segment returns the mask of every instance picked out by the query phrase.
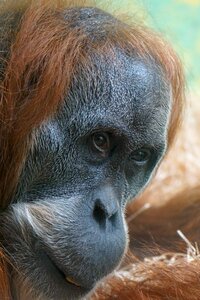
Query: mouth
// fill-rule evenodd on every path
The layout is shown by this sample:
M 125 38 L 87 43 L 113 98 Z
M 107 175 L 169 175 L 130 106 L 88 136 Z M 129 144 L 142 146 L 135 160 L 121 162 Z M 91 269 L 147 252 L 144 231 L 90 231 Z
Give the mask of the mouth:
M 70 277 L 68 277 L 66 276 L 65 278 L 67 282 L 68 283 L 80 288 L 81 288 L 81 284 L 80 286 L 75 280 Z
M 79 288 L 79 289 L 83 288 L 83 289 L 85 288 L 81 286 L 72 276 L 66 275 L 67 274 L 63 272 L 52 259 L 46 252 L 45 254 L 49 262 L 52 266 L 56 272 L 57 275 L 62 278 L 61 282 L 67 284 L 65 285 L 70 285 L 72 287 Z
M 43 257 L 45 257 L 45 265 L 46 265 L 51 276 L 54 281 L 59 282 L 59 285 L 68 292 L 70 292 L 74 294 L 79 294 L 84 295 L 90 292 L 94 287 L 94 285 L 90 287 L 86 287 L 81 284 L 75 279 L 73 275 L 69 274 L 66 273 L 68 272 L 63 272 L 63 270 L 61 270 L 55 261 L 45 252 L 43 252 Z

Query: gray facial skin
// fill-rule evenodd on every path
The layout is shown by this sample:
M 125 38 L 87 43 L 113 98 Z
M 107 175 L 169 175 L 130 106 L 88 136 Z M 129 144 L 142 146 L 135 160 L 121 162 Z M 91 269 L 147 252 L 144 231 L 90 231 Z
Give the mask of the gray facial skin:
M 12 271 L 13 299 L 58 299 L 62 300 L 79 299 L 90 291 L 98 281 L 111 272 L 119 265 L 127 246 L 127 231 L 124 219 L 124 212 L 126 203 L 137 195 L 147 184 L 156 166 L 164 154 L 166 147 L 166 138 L 170 107 L 170 88 L 163 75 L 161 68 L 152 61 L 146 61 L 136 55 L 130 56 L 115 48 L 115 58 L 111 60 L 105 55 L 94 55 L 91 67 L 86 71 L 80 66 L 71 85 L 70 91 L 56 115 L 37 130 L 35 145 L 27 159 L 13 203 L 1 216 L 2 231 L 5 238 L 3 242 L 17 271 Z M 110 146 L 109 151 L 103 154 L 94 149 L 93 137 L 96 132 L 108 135 Z M 65 277 L 73 279 L 78 286 L 66 282 Z

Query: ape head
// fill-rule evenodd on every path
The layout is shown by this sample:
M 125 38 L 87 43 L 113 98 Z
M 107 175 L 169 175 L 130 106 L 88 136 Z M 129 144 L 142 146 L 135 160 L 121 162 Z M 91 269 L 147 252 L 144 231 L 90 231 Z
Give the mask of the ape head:
M 10 116 L 9 131 L 2 126 L 2 134 L 7 132 L 6 138 L 2 138 L 3 149 L 2 183 L 2 211 L 0 215 L 2 245 L 10 263 L 11 289 L 14 299 L 21 299 L 27 297 L 34 299 L 78 299 L 90 291 L 98 281 L 111 272 L 118 266 L 127 248 L 127 230 L 124 216 L 126 203 L 141 192 L 150 179 L 167 148 L 169 140 L 173 135 L 177 108 L 174 103 L 181 100 L 181 92 L 178 84 L 179 74 L 178 63 L 170 48 L 162 45 L 160 39 L 152 35 L 145 29 L 131 27 L 99 9 L 88 7 L 77 7 L 60 10 L 43 7 L 31 7 L 24 16 L 5 70 L 4 87 L 7 88 L 4 94 L 7 104 L 5 118 Z

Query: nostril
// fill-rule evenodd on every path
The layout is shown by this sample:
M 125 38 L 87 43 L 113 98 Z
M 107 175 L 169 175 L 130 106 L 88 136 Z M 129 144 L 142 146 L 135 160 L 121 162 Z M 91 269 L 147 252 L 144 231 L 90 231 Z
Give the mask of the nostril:
M 114 225 L 116 221 L 117 215 L 117 213 L 115 213 L 110 216 L 109 217 L 110 222 Z
M 118 202 L 114 201 L 111 201 L 105 204 L 102 199 L 96 199 L 95 206 L 94 204 L 93 216 L 95 220 L 101 227 L 105 229 L 106 225 L 107 220 L 108 221 L 112 224 L 115 225 L 117 216 L 118 214 L 119 206 Z
M 106 224 L 106 214 L 104 206 L 102 204 L 99 199 L 98 199 L 95 204 L 94 208 L 93 213 L 94 218 L 96 221 L 100 226 L 100 227 L 105 228 Z

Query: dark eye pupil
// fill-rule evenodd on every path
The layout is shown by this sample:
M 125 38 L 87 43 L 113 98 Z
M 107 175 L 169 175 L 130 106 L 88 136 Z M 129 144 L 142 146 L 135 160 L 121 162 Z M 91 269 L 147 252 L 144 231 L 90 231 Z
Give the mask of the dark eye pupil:
M 109 139 L 108 134 L 104 133 L 98 133 L 93 135 L 93 144 L 96 149 L 102 152 L 104 151 L 108 151 L 109 149 Z
M 144 162 L 148 161 L 148 158 L 149 160 L 151 154 L 149 150 L 145 150 L 145 149 L 143 150 L 138 150 L 133 152 L 131 156 L 132 159 L 138 162 Z

